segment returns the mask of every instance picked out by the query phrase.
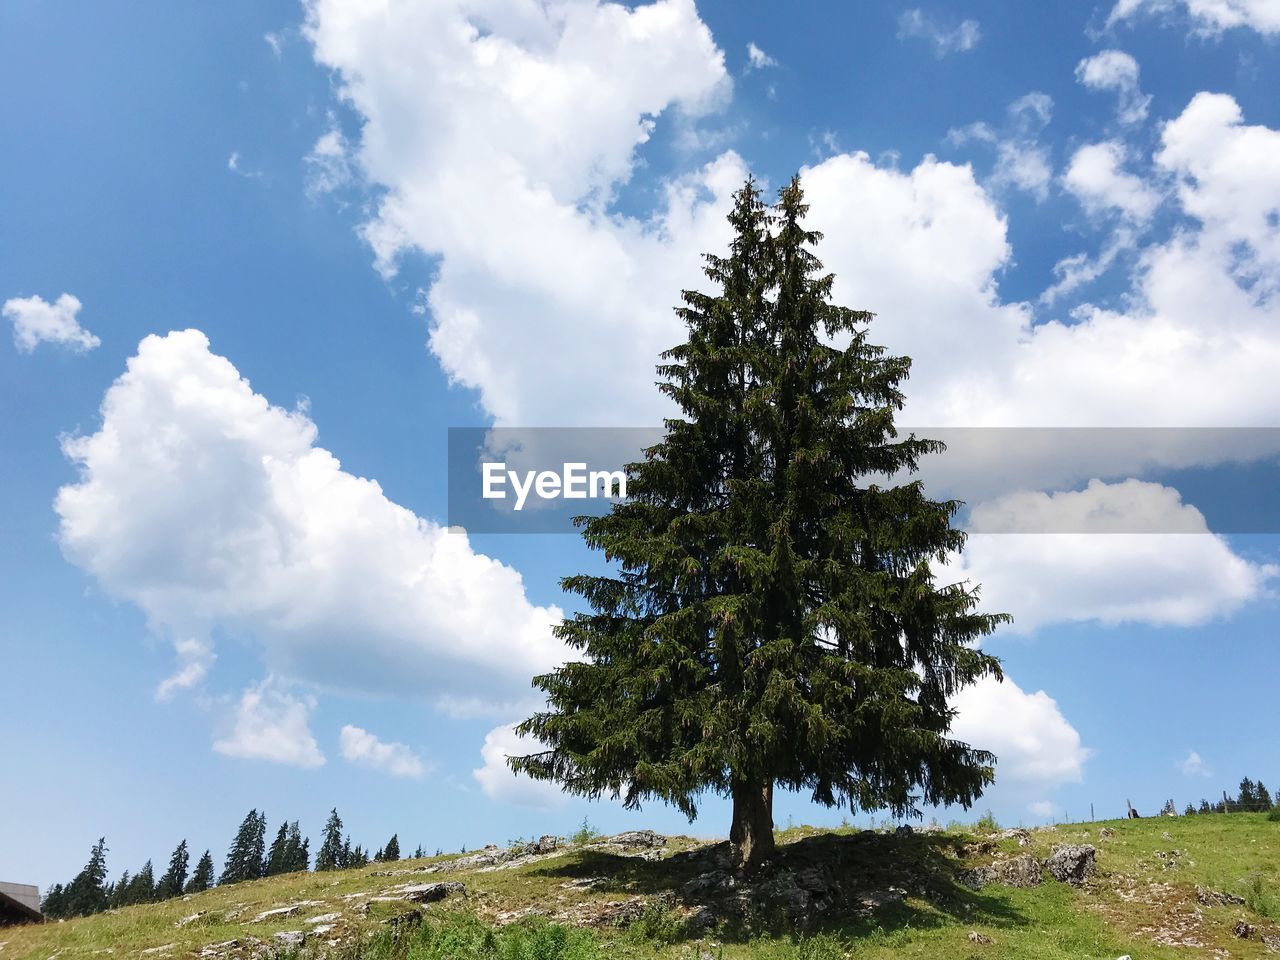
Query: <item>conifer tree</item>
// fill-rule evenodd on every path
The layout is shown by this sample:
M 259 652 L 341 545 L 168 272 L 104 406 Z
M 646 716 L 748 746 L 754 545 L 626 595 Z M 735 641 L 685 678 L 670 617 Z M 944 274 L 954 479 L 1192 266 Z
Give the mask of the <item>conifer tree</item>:
M 107 872 L 105 838 L 101 838 L 92 848 L 88 862 L 78 875 L 69 883 L 64 892 L 63 916 L 85 916 L 99 912 L 108 906 L 107 893 L 105 885 Z
M 1253 782 L 1250 778 L 1246 777 L 1240 782 L 1239 791 L 1239 795 L 1235 803 L 1241 810 L 1249 811 L 1256 809 L 1258 801 L 1255 790 L 1255 786 Z
M 1254 786 L 1257 809 L 1266 811 L 1272 807 L 1272 798 L 1270 793 L 1262 781 L 1257 781 Z
M 152 863 L 149 859 L 140 870 L 130 879 L 123 896 L 123 905 L 134 905 L 152 902 L 156 897 L 156 886 Z
M 936 583 L 930 563 L 962 548 L 965 535 L 950 524 L 959 504 L 929 500 L 918 481 L 886 486 L 888 476 L 910 473 L 941 443 L 898 435 L 893 423 L 911 361 L 887 354 L 866 339 L 871 314 L 831 304 L 832 281 L 812 251 L 821 236 L 803 225 L 806 208 L 796 179 L 768 212 L 751 181 L 739 193 L 729 218 L 734 234 L 728 257 L 705 258 L 714 294 L 685 291 L 681 315 L 689 340 L 665 353 L 660 388 L 680 407 L 681 417 L 667 421 L 665 438 L 628 469 L 628 497 L 605 516 L 581 519 L 584 540 L 619 567 L 611 575 L 566 577 L 562 587 L 583 597 L 591 608 L 556 628 L 581 658 L 535 680 L 549 706 L 519 727 L 549 746 L 548 751 L 511 759 L 512 768 L 592 798 L 608 792 L 634 809 L 646 798 L 662 799 L 693 818 L 699 793 L 710 790 L 732 799 L 731 840 L 737 861 L 752 869 L 772 854 L 774 787 L 807 791 L 818 804 L 914 815 L 922 804 L 971 804 L 993 779 L 994 755 L 949 737 L 955 693 L 985 676 L 1000 676 L 999 663 L 975 644 L 1008 617 L 979 613 L 975 586 Z
M 269 877 L 291 871 L 288 848 L 289 838 L 289 821 L 283 821 L 270 847 L 266 860 L 264 875 Z
M 315 869 L 319 871 L 327 871 L 341 868 L 343 864 L 343 847 L 342 834 L 343 822 L 334 808 L 325 824 L 321 846 L 317 854 Z
M 57 883 L 48 889 L 41 903 L 41 911 L 45 917 L 55 919 L 66 917 L 65 889 L 62 883 Z
M 380 853 L 379 860 L 390 861 L 399 861 L 401 857 L 397 833 L 393 835 Z
M 301 837 L 298 821 L 289 824 L 285 845 L 284 856 L 285 872 L 293 872 L 306 871 L 309 867 L 309 841 Z
M 158 882 L 156 892 L 156 899 L 167 899 L 181 895 L 187 878 L 189 865 L 189 855 L 187 842 L 184 838 L 173 853 L 167 869 Z
M 1211 805 L 1207 799 L 1202 799 L 1199 805 L 1198 814 L 1208 814 L 1213 812 Z
M 227 856 L 219 883 L 226 884 L 255 879 L 263 876 L 265 851 L 265 814 L 259 814 L 255 808 L 248 813 L 239 828 Z
M 191 894 L 202 892 L 211 888 L 214 882 L 214 864 L 210 851 L 206 850 L 197 863 L 196 867 L 190 879 L 185 886 L 184 893 Z

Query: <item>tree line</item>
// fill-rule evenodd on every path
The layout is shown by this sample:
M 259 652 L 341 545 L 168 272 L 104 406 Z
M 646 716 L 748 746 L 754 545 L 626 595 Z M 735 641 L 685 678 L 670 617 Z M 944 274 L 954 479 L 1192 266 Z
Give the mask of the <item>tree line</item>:
M 243 819 L 228 850 L 221 873 L 216 875 L 211 851 L 205 850 L 191 871 L 188 842 L 184 838 L 172 853 L 166 870 L 157 880 L 151 859 L 132 875 L 127 869 L 113 882 L 108 880 L 106 838 L 101 838 L 93 845 L 86 865 L 69 883 L 51 886 L 42 903 L 42 912 L 51 919 L 85 916 L 111 909 L 165 900 L 204 891 L 214 887 L 311 869 L 310 840 L 302 836 L 298 821 L 283 821 L 269 847 L 266 843 L 267 815 L 254 808 Z M 362 866 L 372 861 L 400 861 L 401 849 L 396 833 L 372 855 L 359 845 L 353 845 L 335 808 L 327 819 L 315 860 L 316 872 Z M 413 857 L 426 855 L 420 845 Z
M 1201 799 L 1199 804 L 1188 803 L 1183 812 L 1184 816 L 1215 813 L 1256 812 L 1267 812 L 1280 809 L 1268 789 L 1262 781 L 1245 777 L 1240 782 L 1237 795 L 1231 798 L 1224 790 L 1222 797 L 1214 800 Z M 1170 799 L 1166 804 L 1163 812 L 1171 814 L 1176 812 L 1176 807 Z

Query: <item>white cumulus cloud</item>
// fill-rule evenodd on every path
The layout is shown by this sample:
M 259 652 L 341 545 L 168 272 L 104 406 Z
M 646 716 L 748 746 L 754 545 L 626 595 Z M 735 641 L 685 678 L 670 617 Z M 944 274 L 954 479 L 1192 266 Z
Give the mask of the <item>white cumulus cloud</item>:
M 1010 781 L 1043 789 L 1081 780 L 1090 751 L 1082 745 L 1079 734 L 1063 715 L 1055 701 L 1044 690 L 1026 693 L 1007 676 L 1003 681 L 986 678 L 960 691 L 951 703 L 957 712 L 952 728 L 952 736 L 973 746 L 990 751 L 997 756 L 997 777 L 1001 782 Z
M 1198 776 L 1207 777 L 1212 775 L 1201 755 L 1194 750 L 1190 750 L 1187 755 L 1178 765 L 1182 773 L 1187 776 Z
M 403 743 L 382 741 L 375 735 L 359 727 L 347 724 L 340 731 L 340 747 L 343 758 L 358 765 L 385 772 L 393 776 L 417 779 L 426 773 L 427 767 L 423 760 L 409 747 Z
M 1107 20 L 1108 27 L 1139 14 L 1169 15 L 1175 13 L 1183 13 L 1190 17 L 1196 33 L 1208 36 L 1215 36 L 1229 29 L 1240 27 L 1251 28 L 1266 36 L 1280 35 L 1280 4 L 1273 0 L 1117 0 Z
M 1076 79 L 1088 89 L 1116 91 L 1117 99 L 1117 119 L 1123 124 L 1130 125 L 1140 123 L 1146 118 L 1152 96 L 1142 94 L 1139 83 L 1140 69 L 1136 60 L 1129 54 L 1119 50 L 1109 49 L 1080 61 L 1076 68 Z
M 898 23 L 898 39 L 922 39 L 928 41 L 933 47 L 935 55 L 940 58 L 954 52 L 964 52 L 973 49 L 981 39 L 980 24 L 975 20 L 967 19 L 953 25 L 946 25 L 920 8 L 913 8 L 905 11 L 900 15 Z
M 13 323 L 15 345 L 20 352 L 31 353 L 42 342 L 64 346 L 75 352 L 86 352 L 100 345 L 100 339 L 80 326 L 77 318 L 82 306 L 79 298 L 64 292 L 52 304 L 37 296 L 9 299 L 3 304 L 2 314 Z
M 748 65 L 750 69 L 762 69 L 777 66 L 777 61 L 753 42 L 747 43 Z
M 1084 490 L 1053 493 L 1031 492 L 1012 494 L 974 508 L 974 524 L 982 529 L 1008 531 L 971 534 L 963 554 L 937 571 L 942 582 L 972 581 L 981 585 L 984 609 L 1012 613 L 1016 623 L 1009 630 L 1027 634 L 1049 623 L 1096 621 L 1111 625 L 1134 621 L 1171 626 L 1193 626 L 1228 614 L 1262 595 L 1280 568 L 1254 563 L 1235 554 L 1225 539 L 1208 533 L 1203 516 L 1170 488 L 1157 484 L 1131 480 L 1120 483 L 1091 482 Z M 1172 533 L 1130 533 L 1135 524 Z
M 529 677 L 564 661 L 564 649 L 549 628 L 563 617 L 557 608 L 531 605 L 517 571 L 472 550 L 468 540 L 388 500 L 376 482 L 346 473 L 333 455 L 315 443 L 317 428 L 303 412 L 276 407 L 252 389 L 229 361 L 211 352 L 204 334 L 191 330 L 146 338 L 103 400 L 100 430 L 64 441 L 64 452 L 79 468 L 79 479 L 58 492 L 59 536 L 64 555 L 95 577 L 106 592 L 141 607 L 155 633 L 175 640 L 180 658 L 179 679 L 167 681 L 166 692 L 187 682 L 190 663 L 208 664 L 215 631 L 247 638 L 258 646 L 274 674 L 333 688 L 424 697 L 453 712 L 511 709 L 529 700 Z
M 514 723 L 493 728 L 487 735 L 481 750 L 482 766 L 473 771 L 473 775 L 486 795 L 495 800 L 519 806 L 547 809 L 563 806 L 567 801 L 567 795 L 553 782 L 534 780 L 522 773 L 516 774 L 507 763 L 507 757 L 529 755 L 545 748 L 539 741 L 518 736 Z
M 1134 222 L 1143 222 L 1149 219 L 1161 202 L 1161 195 L 1143 178 L 1123 169 L 1127 159 L 1127 149 L 1120 141 L 1108 141 L 1082 146 L 1074 154 L 1063 176 L 1064 187 L 1077 197 L 1086 210 L 1097 214 L 1115 209 Z
M 244 690 L 233 713 L 228 734 L 214 742 L 214 750 L 229 756 L 266 761 L 304 768 L 312 768 L 324 765 L 325 759 L 310 729 L 309 720 L 316 701 L 310 696 L 295 696 L 269 677 L 259 685 Z

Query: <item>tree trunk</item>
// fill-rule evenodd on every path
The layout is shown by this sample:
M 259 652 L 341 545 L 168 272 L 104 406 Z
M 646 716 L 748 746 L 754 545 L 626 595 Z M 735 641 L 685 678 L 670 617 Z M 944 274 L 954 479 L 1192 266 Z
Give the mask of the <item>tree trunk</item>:
M 733 802 L 732 825 L 730 833 L 730 841 L 736 863 L 749 873 L 771 858 L 775 850 L 772 812 L 773 786 L 771 781 L 735 787 L 732 794 Z

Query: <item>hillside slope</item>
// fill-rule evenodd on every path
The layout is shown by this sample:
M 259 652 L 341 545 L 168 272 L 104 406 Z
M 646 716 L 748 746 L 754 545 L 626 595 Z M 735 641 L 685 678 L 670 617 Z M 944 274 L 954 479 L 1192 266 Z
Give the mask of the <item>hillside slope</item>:
M 796 829 L 783 832 L 778 866 L 754 882 L 729 871 L 723 845 L 637 832 L 577 845 L 554 841 L 325 873 L 301 873 L 219 888 L 197 895 L 59 923 L 0 929 L 0 960 L 130 957 L 241 960 L 275 954 L 333 955 L 352 960 L 501 956 L 517 960 L 591 960 L 596 957 L 779 958 L 895 957 L 1084 958 L 1262 957 L 1280 949 L 1280 826 L 1260 815 L 1232 814 L 1069 825 L 1028 831 L 983 832 L 971 828 L 906 834 Z M 1060 882 L 1044 864 L 1063 845 L 1091 845 L 1096 853 L 1093 873 Z M 1088 854 L 1076 851 L 1070 863 L 1085 867 Z

